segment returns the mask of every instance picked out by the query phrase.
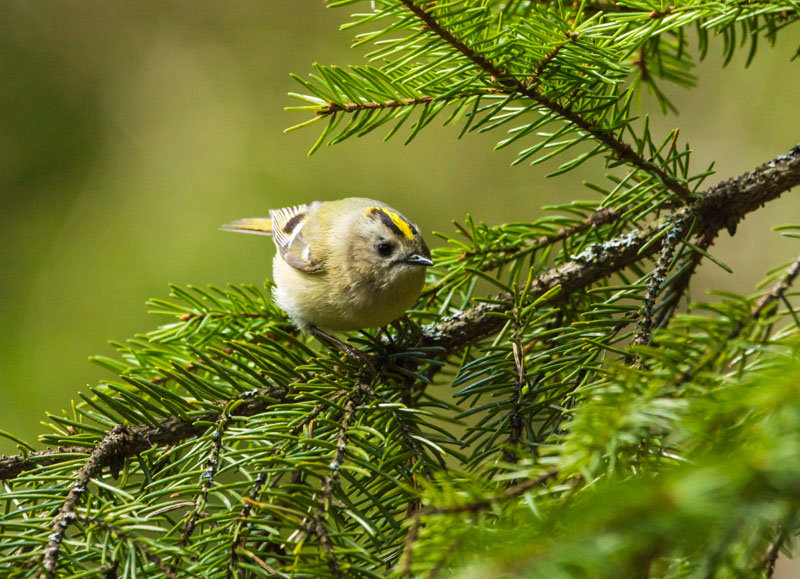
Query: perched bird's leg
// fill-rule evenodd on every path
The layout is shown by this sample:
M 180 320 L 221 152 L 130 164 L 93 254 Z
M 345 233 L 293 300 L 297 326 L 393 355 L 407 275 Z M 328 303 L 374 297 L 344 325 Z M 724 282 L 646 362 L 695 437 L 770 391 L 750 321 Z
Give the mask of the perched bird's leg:
M 323 331 L 314 325 L 309 326 L 309 331 L 319 339 L 327 342 L 333 345 L 351 357 L 367 366 L 374 375 L 376 373 L 376 369 L 372 362 L 366 354 L 360 350 L 338 339 Z
M 393 323 L 397 325 L 398 330 L 402 330 L 401 322 L 406 323 L 409 328 L 409 332 L 412 344 L 416 346 L 420 345 L 423 335 L 423 331 L 420 325 L 411 319 L 406 315 L 404 315 Z
M 380 328 L 379 328 L 374 338 L 377 343 L 385 346 L 394 345 L 394 340 L 390 334 L 385 326 Z

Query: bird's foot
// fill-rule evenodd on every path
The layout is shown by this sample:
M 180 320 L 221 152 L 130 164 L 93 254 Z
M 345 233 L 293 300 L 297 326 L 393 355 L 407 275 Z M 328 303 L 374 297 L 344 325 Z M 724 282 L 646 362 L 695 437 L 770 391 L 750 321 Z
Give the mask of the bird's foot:
M 314 326 L 310 326 L 309 331 L 319 339 L 333 345 L 340 350 L 363 365 L 368 367 L 372 374 L 376 374 L 376 369 L 371 359 L 362 351 L 342 341 Z
M 418 346 L 421 344 L 424 333 L 423 332 L 422 327 L 406 315 L 405 315 L 391 323 L 397 330 L 398 336 L 407 339 L 410 345 L 414 346 Z

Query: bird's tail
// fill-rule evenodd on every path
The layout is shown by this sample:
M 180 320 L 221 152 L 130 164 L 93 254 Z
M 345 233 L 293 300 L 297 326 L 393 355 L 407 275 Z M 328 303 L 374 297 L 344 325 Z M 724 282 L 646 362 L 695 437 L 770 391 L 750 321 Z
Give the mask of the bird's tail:
M 248 218 L 237 220 L 228 224 L 223 225 L 220 229 L 226 231 L 264 235 L 272 235 L 272 220 L 269 218 L 263 217 L 261 218 Z

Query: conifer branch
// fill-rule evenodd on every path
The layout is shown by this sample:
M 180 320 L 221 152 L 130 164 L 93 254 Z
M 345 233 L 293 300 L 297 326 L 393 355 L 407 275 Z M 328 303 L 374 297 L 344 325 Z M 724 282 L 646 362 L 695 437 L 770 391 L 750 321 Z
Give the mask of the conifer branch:
M 79 458 L 85 458 L 92 446 L 74 446 L 61 447 L 39 451 L 27 452 L 15 455 L 6 455 L 0 456 L 0 480 L 14 479 L 23 472 Z
M 185 546 L 189 541 L 199 519 L 205 516 L 204 511 L 210 489 L 214 482 L 214 477 L 218 469 L 222 444 L 223 433 L 229 421 L 230 420 L 225 411 L 217 418 L 217 426 L 213 434 L 211 450 L 206 461 L 206 469 L 201 476 L 202 480 L 200 490 L 195 502 L 195 507 L 187 519 L 183 527 L 181 539 L 181 544 Z
M 402 437 L 405 443 L 411 452 L 411 456 L 419 463 L 426 477 L 430 478 L 432 475 L 432 471 L 426 456 L 420 449 L 420 445 L 413 437 L 407 421 L 400 412 L 398 412 L 393 408 L 388 409 L 397 422 Z M 404 403 L 407 408 L 413 407 L 413 402 L 409 396 Z M 411 470 L 415 464 L 412 461 L 410 468 Z
M 532 242 L 510 247 L 487 247 L 473 251 L 465 251 L 459 259 L 461 261 L 473 257 L 498 253 L 509 254 L 502 259 L 490 262 L 486 269 L 493 269 L 529 254 L 564 240 L 576 234 L 585 232 L 593 228 L 612 223 L 619 218 L 622 212 L 612 207 L 604 207 L 595 211 L 580 222 L 573 225 L 562 227 L 551 235 L 540 237 Z
M 313 112 L 318 116 L 327 116 L 342 113 L 353 113 L 386 109 L 392 109 L 450 101 L 490 95 L 506 94 L 496 89 L 488 88 L 483 90 L 477 90 L 439 96 L 423 96 L 411 98 L 393 99 L 383 101 L 347 102 L 340 104 L 331 102 L 327 105 L 320 107 Z
M 800 256 L 798 256 L 792 264 L 788 268 L 783 278 L 772 288 L 770 292 L 761 298 L 757 303 L 752 315 L 753 320 L 759 318 L 766 309 L 773 303 L 778 300 L 783 298 L 786 292 L 790 289 L 800 273 Z
M 253 504 L 257 502 L 263 486 L 267 479 L 266 471 L 260 471 L 257 476 L 248 494 L 249 501 L 244 501 L 233 535 L 231 546 L 231 555 L 226 575 L 230 578 L 239 559 L 239 553 L 243 551 L 248 538 L 250 527 L 245 524 L 251 513 Z M 295 426 L 289 432 L 290 437 L 297 436 L 304 428 L 315 420 L 324 410 L 337 403 L 347 392 L 343 390 L 331 396 L 329 404 L 323 403 L 318 404 Z M 292 438 L 286 438 L 275 451 L 275 455 L 278 456 L 287 450 Z M 281 481 L 282 477 L 277 477 L 270 483 L 270 488 L 274 488 Z
M 228 312 L 212 313 L 208 312 L 198 313 L 190 313 L 186 312 L 178 317 L 181 322 L 186 322 L 197 319 L 201 320 L 208 319 L 219 319 L 223 318 L 240 319 L 271 319 L 272 315 L 268 313 L 258 312 L 240 312 L 232 313 Z
M 748 320 L 739 320 L 728 334 L 726 340 L 708 352 L 697 362 L 680 374 L 674 387 L 679 388 L 690 381 L 708 365 L 717 358 L 727 343 L 738 338 L 747 325 L 747 321 L 754 321 L 760 318 L 770 305 L 778 300 L 783 299 L 784 294 L 790 289 L 800 273 L 800 255 L 789 267 L 781 280 L 774 285 L 770 291 L 757 301 L 750 315 Z
M 409 523 L 409 529 L 406 535 L 402 557 L 402 577 L 411 577 L 411 567 L 414 544 L 417 540 L 422 519 L 429 516 L 468 513 L 476 514 L 493 506 L 513 499 L 523 495 L 531 490 L 548 482 L 559 474 L 557 470 L 551 470 L 537 477 L 526 480 L 509 487 L 501 495 L 473 502 L 444 507 L 436 507 L 430 506 L 415 512 Z
M 176 570 L 165 563 L 160 556 L 155 553 L 133 535 L 99 518 L 77 514 L 76 520 L 99 527 L 113 534 L 120 541 L 128 541 L 133 545 L 134 549 L 138 551 L 160 571 L 162 572 L 167 579 L 174 579 L 178 576 Z
M 660 328 L 665 327 L 670 318 L 673 316 L 678 309 L 680 300 L 685 296 L 695 272 L 704 259 L 704 254 L 700 252 L 693 252 L 689 259 L 689 263 L 681 273 L 677 275 L 670 285 L 670 290 L 668 294 L 662 298 L 652 324 L 653 328 Z M 713 244 L 720 230 L 713 231 L 707 230 L 695 244 L 703 251 L 708 250 Z
M 762 567 L 766 577 L 771 579 L 774 575 L 777 560 L 780 554 L 781 549 L 788 537 L 788 534 L 785 528 L 780 528 L 778 536 L 772 544 L 764 560 Z
M 660 246 L 648 242 L 666 226 L 681 227 L 687 231 L 692 221 L 696 221 L 695 231 L 702 239 L 723 229 L 734 231 L 738 222 L 746 215 L 800 183 L 800 145 L 787 154 L 765 164 L 750 172 L 722 182 L 701 194 L 692 206 L 677 210 L 657 223 L 627 233 L 605 243 L 595 244 L 568 263 L 545 272 L 536 278 L 531 286 L 531 295 L 539 296 L 558 286 L 562 296 L 578 291 L 603 278 L 655 253 Z M 451 352 L 491 336 L 502 328 L 506 322 L 495 314 L 509 310 L 512 302 L 512 295 L 501 294 L 494 302 L 477 304 L 426 328 L 423 346 L 438 347 Z
M 162 445 L 167 446 L 200 434 L 206 428 L 191 421 L 174 418 L 168 418 L 156 426 L 144 425 L 133 427 L 118 425 L 107 434 L 94 449 L 75 477 L 66 498 L 59 511 L 50 524 L 51 532 L 41 560 L 44 571 L 39 577 L 54 577 L 56 572 L 61 544 L 68 528 L 76 519 L 75 512 L 92 479 L 98 476 L 104 467 L 110 467 L 114 477 L 124 465 L 126 459 L 142 452 L 153 446 Z M 267 400 L 255 400 L 240 405 L 236 410 L 237 415 L 246 416 L 261 412 L 268 406 Z M 272 399 L 285 396 L 287 389 L 276 388 L 263 390 Z M 58 456 L 64 460 L 72 457 Z
M 119 464 L 117 457 L 124 445 L 125 438 L 130 434 L 126 426 L 118 425 L 107 434 L 91 454 L 84 465 L 79 471 L 72 484 L 69 492 L 57 515 L 52 520 L 50 524 L 51 533 L 46 544 L 41 560 L 44 572 L 40 574 L 40 578 L 49 577 L 55 577 L 61 544 L 70 525 L 77 519 L 76 510 L 92 479 L 98 475 L 105 464 Z
M 493 83 L 500 85 L 501 89 L 523 95 L 589 134 L 615 153 L 618 160 L 629 163 L 639 169 L 658 178 L 664 186 L 686 203 L 691 201 L 692 193 L 680 182 L 668 174 L 661 168 L 646 160 L 629 145 L 611 131 L 597 126 L 569 108 L 547 97 L 525 82 L 509 74 L 468 46 L 440 24 L 431 14 L 413 0 L 398 0 L 410 11 L 429 29 L 488 75 Z
M 114 453 L 103 455 L 98 463 L 99 468 L 122 464 L 125 459 L 138 454 L 152 447 L 159 446 L 167 447 L 203 433 L 208 427 L 197 422 L 215 422 L 218 414 L 207 413 L 198 416 L 193 420 L 185 420 L 175 417 L 169 417 L 153 425 L 120 426 L 119 444 Z M 76 445 L 31 453 L 0 457 L 0 480 L 14 479 L 22 472 L 44 466 L 65 462 L 76 458 L 76 454 L 85 455 L 88 448 L 98 449 L 98 446 L 87 444 L 86 448 Z M 242 397 L 245 401 L 234 409 L 231 414 L 235 416 L 250 416 L 261 413 L 277 401 L 282 401 L 289 392 L 286 388 L 279 386 L 265 388 Z M 92 460 L 92 454 L 87 460 Z
M 516 324 L 515 335 L 511 342 L 512 350 L 516 372 L 517 373 L 515 386 L 512 395 L 511 404 L 512 408 L 508 416 L 509 429 L 508 442 L 512 448 L 504 452 L 506 459 L 513 464 L 517 461 L 517 454 L 513 449 L 519 442 L 521 438 L 523 426 L 523 420 L 521 414 L 521 401 L 524 389 L 527 385 L 527 381 L 523 348 L 518 334 L 519 330 L 518 322 Z
M 470 251 L 464 251 L 459 258 L 459 262 L 481 256 L 497 255 L 498 257 L 484 261 L 477 268 L 482 271 L 491 271 L 501 266 L 565 240 L 574 235 L 605 225 L 613 223 L 625 212 L 612 207 L 605 207 L 596 210 L 580 222 L 560 228 L 551 235 L 542 236 L 532 241 L 513 246 L 488 246 Z M 444 287 L 444 283 L 440 282 L 423 291 L 421 295 L 431 299 Z M 465 235 L 470 235 L 459 223 L 453 222 Z
M 551 470 L 541 475 L 529 479 L 507 488 L 502 495 L 477 501 L 442 507 L 426 507 L 419 512 L 420 517 L 466 513 L 477 513 L 485 510 L 493 506 L 519 497 L 533 489 L 543 485 L 560 474 L 557 470 Z
M 317 538 L 320 544 L 326 553 L 331 574 L 334 578 L 339 579 L 343 577 L 334 546 L 326 527 L 320 510 L 318 508 L 315 512 L 310 522 L 307 527 Z
M 565 42 L 556 46 L 555 48 L 545 55 L 545 56 L 539 63 L 535 69 L 533 75 L 526 80 L 526 88 L 531 89 L 541 81 L 542 76 L 547 68 L 564 48 L 567 45 L 577 39 L 580 36 L 575 32 L 569 34 Z
M 667 232 L 662 242 L 659 258 L 648 282 L 643 305 L 640 312 L 635 334 L 632 340 L 632 345 L 646 345 L 650 343 L 652 331 L 653 311 L 656 299 L 663 283 L 674 254 L 675 247 L 680 241 L 683 234 L 683 228 L 677 224 Z
M 622 235 L 602 244 L 595 244 L 587 255 L 576 256 L 572 261 L 538 276 L 531 287 L 532 295 L 541 295 L 557 286 L 561 287 L 561 296 L 577 291 L 654 253 L 659 249 L 657 244 L 646 245 L 649 240 L 669 223 L 687 228 L 693 219 L 698 220 L 694 230 L 701 238 L 726 229 L 732 232 L 736 225 L 745 215 L 800 183 L 800 145 L 788 153 L 747 173 L 720 183 L 702 194 L 692 207 L 677 210 L 660 222 Z M 421 346 L 442 348 L 449 355 L 496 333 L 505 323 L 493 314 L 510 308 L 511 296 L 500 295 L 499 303 L 482 303 L 464 310 L 424 329 Z M 172 417 L 161 421 L 158 425 L 143 425 L 127 427 L 127 435 L 113 454 L 103 458 L 102 467 L 122 461 L 153 446 L 168 446 L 205 432 L 205 426 L 196 426 L 194 422 Z M 85 448 L 74 446 L 13 456 L 0 456 L 0 480 L 14 478 L 24 471 L 75 459 L 75 453 L 85 453 Z M 263 412 L 272 403 L 265 398 L 282 400 L 288 392 L 283 386 L 264 389 L 256 400 L 248 400 L 233 411 L 232 415 L 247 416 Z M 197 419 L 214 422 L 219 414 L 206 414 Z
M 356 411 L 361 399 L 363 391 L 368 388 L 365 384 L 359 383 L 356 390 L 348 396 L 344 404 L 344 410 L 337 435 L 336 450 L 329 468 L 329 473 L 321 483 L 320 490 L 316 497 L 317 504 L 311 517 L 303 522 L 307 532 L 313 533 L 326 553 L 331 574 L 338 579 L 343 576 L 334 547 L 324 521 L 323 514 L 327 509 L 333 497 L 334 490 L 338 483 L 340 468 L 345 461 L 348 437 L 348 430 L 356 415 Z

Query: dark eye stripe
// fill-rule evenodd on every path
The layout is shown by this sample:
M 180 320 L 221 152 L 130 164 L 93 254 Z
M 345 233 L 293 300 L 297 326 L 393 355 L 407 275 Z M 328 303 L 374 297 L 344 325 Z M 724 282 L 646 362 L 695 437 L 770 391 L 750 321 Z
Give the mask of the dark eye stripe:
M 290 235 L 298 224 L 306 217 L 306 213 L 302 212 L 295 215 L 286 222 L 283 228 L 283 232 Z

